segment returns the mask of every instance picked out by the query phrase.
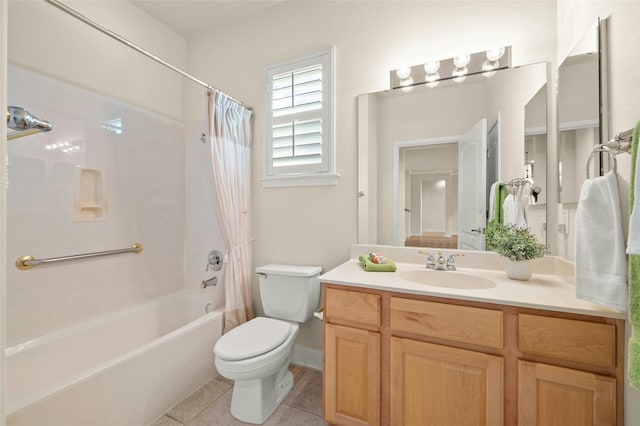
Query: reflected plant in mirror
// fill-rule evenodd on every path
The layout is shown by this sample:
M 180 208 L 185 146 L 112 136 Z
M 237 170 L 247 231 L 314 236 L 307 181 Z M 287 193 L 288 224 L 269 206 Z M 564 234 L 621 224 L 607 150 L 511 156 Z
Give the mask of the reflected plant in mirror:
M 542 63 L 495 71 L 490 78 L 481 74 L 469 76 L 462 82 L 441 81 L 437 87 L 413 86 L 410 91 L 394 90 L 362 95 L 358 99 L 359 135 L 359 243 L 484 250 L 490 188 L 497 181 L 508 183 L 516 179 L 527 180 L 528 184 L 522 195 L 529 227 L 541 243 L 545 243 L 544 227 L 546 219 L 546 86 L 547 64 Z

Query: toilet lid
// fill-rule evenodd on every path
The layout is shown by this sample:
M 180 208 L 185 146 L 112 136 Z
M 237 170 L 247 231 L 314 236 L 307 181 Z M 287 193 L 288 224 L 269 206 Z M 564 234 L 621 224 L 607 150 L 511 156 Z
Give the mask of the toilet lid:
M 262 317 L 257 317 L 233 329 L 218 340 L 214 348 L 215 355 L 221 359 L 232 361 L 247 359 L 263 354 L 282 344 L 290 334 L 291 324 L 284 321 Z

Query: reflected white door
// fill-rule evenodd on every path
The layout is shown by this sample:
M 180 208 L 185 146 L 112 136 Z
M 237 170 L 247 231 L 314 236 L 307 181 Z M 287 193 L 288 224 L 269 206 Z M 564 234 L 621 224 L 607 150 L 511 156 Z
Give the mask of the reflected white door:
M 473 250 L 485 250 L 485 244 L 483 230 L 486 225 L 486 147 L 487 125 L 486 119 L 482 119 L 472 127 L 460 138 L 458 151 L 459 213 L 458 244 L 460 249 Z

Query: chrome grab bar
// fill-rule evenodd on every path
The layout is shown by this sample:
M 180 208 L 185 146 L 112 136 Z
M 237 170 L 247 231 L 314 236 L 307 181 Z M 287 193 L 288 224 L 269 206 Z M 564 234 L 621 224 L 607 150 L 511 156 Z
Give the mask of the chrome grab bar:
M 16 267 L 21 270 L 26 270 L 38 265 L 61 262 L 80 259 L 128 253 L 139 254 L 143 249 L 142 243 L 135 243 L 129 248 L 81 254 L 51 258 L 41 259 L 37 259 L 32 256 L 23 256 L 17 259 L 15 263 Z

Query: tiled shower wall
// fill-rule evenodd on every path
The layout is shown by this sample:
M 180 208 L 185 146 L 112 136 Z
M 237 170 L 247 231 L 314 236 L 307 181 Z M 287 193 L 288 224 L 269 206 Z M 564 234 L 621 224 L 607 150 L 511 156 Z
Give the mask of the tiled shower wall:
M 70 325 L 182 288 L 183 275 L 185 199 L 185 173 L 184 126 L 180 123 L 83 89 L 15 66 L 10 66 L 8 73 L 8 104 L 23 107 L 36 116 L 53 123 L 53 131 L 10 141 L 8 145 L 8 309 L 8 347 Z M 19 257 L 25 255 L 44 258 L 124 248 L 137 242 L 144 246 L 143 252 L 62 263 L 20 271 L 12 263 Z M 81 200 L 88 209 L 78 215 L 78 204 Z M 80 173 L 83 168 L 91 172 Z

